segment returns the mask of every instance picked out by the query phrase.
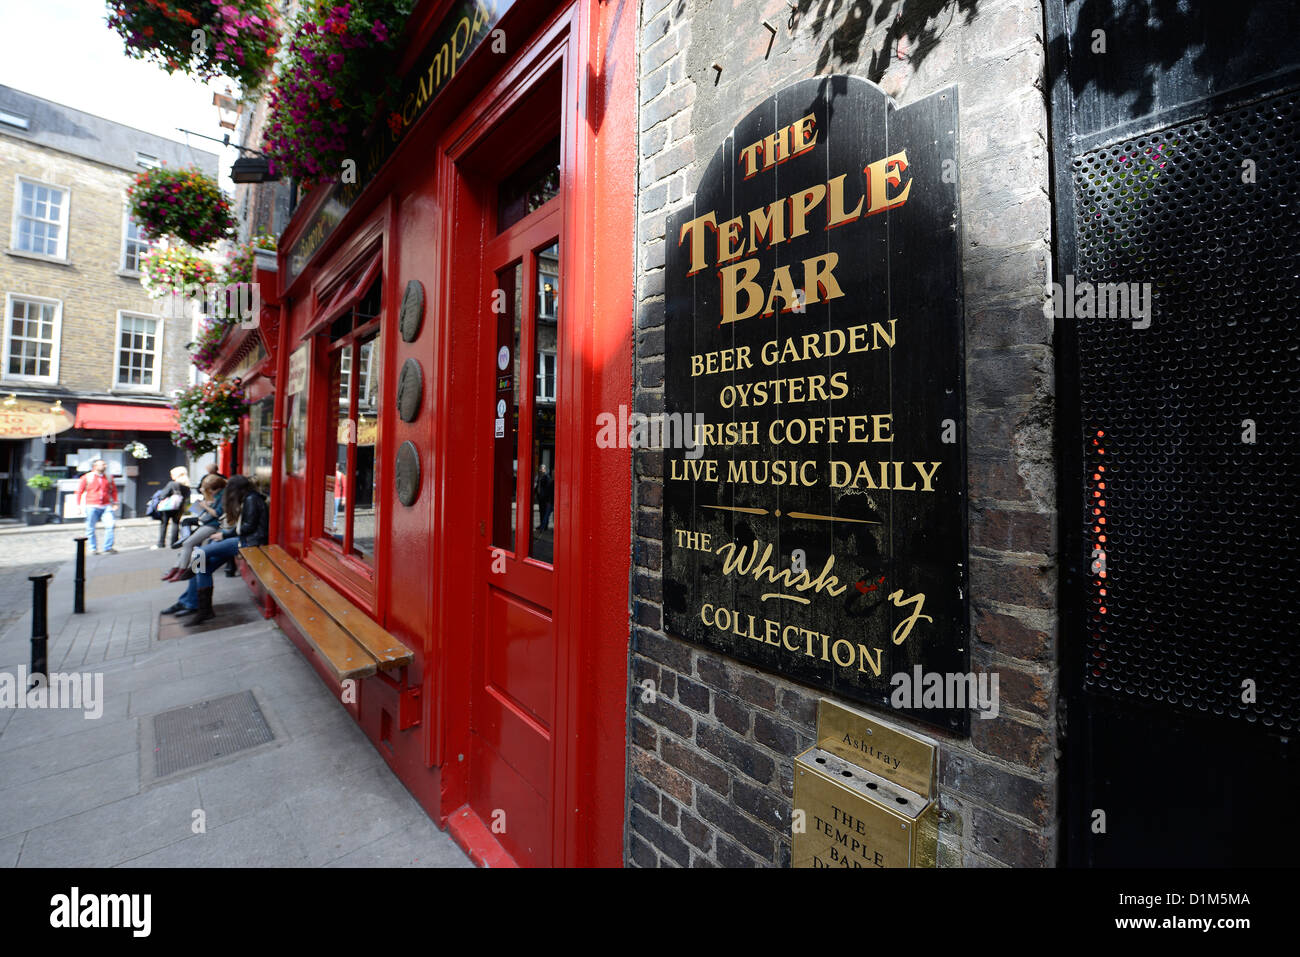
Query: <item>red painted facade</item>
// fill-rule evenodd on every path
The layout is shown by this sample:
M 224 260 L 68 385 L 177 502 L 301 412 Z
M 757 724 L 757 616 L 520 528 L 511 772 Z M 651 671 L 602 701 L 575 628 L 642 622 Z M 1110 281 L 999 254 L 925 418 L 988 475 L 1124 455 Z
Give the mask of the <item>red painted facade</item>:
M 507 53 L 483 43 L 404 134 L 394 153 L 299 274 L 289 277 L 287 255 L 325 198 L 323 189 L 306 198 L 282 238 L 276 294 L 263 297 L 261 329 L 268 357 L 245 375 L 251 393 L 275 395 L 271 538 L 412 649 L 415 660 L 394 678 L 382 674 L 360 680 L 350 713 L 421 805 L 481 863 L 556 866 L 619 865 L 623 850 L 631 468 L 630 451 L 596 447 L 596 415 L 631 403 L 635 144 L 635 4 L 618 0 L 516 1 L 500 22 Z M 558 242 L 554 430 L 547 453 L 554 473 L 554 531 L 546 562 L 531 554 L 532 388 L 538 374 L 538 306 L 520 311 L 518 471 L 518 529 L 511 549 L 494 544 L 494 492 L 511 478 L 493 467 L 499 315 L 491 306 L 501 268 L 520 269 L 527 301 Z M 374 555 L 365 559 L 320 532 L 332 498 L 360 497 L 357 472 L 335 485 L 330 469 L 337 439 L 329 353 L 340 315 L 368 289 L 371 275 L 381 284 L 378 413 L 374 436 Z M 498 184 L 556 135 L 560 140 L 559 193 L 507 230 L 498 230 Z M 411 19 L 402 70 L 419 62 L 453 4 L 438 0 L 420 5 Z M 307 348 L 302 461 L 292 462 L 295 419 L 286 388 L 292 353 Z M 401 505 L 394 491 L 396 453 L 409 440 L 417 449 L 420 472 L 414 505 Z M 411 422 L 397 415 L 397 374 L 410 358 L 420 364 L 424 389 Z M 425 290 L 424 319 L 413 342 L 399 336 L 398 315 L 404 290 L 415 279 Z M 328 684 L 334 681 L 283 615 L 279 622 Z M 367 424 L 353 457 L 372 437 Z

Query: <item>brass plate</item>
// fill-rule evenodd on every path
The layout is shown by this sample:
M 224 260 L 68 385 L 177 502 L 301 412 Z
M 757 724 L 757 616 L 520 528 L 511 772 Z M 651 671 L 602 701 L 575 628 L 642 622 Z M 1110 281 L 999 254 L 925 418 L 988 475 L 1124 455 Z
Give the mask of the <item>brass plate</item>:
M 414 421 L 420 410 L 423 389 L 422 372 L 419 362 L 413 358 L 408 358 L 403 364 L 399 376 L 396 392 L 398 415 L 405 423 Z
M 406 286 L 399 314 L 399 331 L 404 342 L 413 342 L 418 335 L 422 324 L 424 308 L 424 294 L 422 284 L 417 280 L 410 280 Z
M 937 849 L 936 805 L 922 796 L 820 748 L 813 748 L 795 758 L 793 810 L 803 812 L 804 829 L 792 834 L 792 867 L 843 867 L 848 868 L 933 867 Z
M 863 714 L 823 698 L 818 703 L 818 747 L 830 752 L 926 798 L 933 797 L 936 771 L 936 746 L 904 731 L 889 727 Z
M 420 485 L 420 468 L 417 450 L 412 442 L 406 441 L 400 447 L 396 457 L 395 472 L 395 483 L 398 500 L 405 506 L 411 506 L 417 501 Z

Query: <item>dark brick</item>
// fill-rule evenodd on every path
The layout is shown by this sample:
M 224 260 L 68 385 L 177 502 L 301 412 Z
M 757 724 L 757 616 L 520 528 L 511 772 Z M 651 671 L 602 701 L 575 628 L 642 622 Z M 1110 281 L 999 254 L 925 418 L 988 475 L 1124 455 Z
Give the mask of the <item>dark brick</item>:
M 662 326 L 666 318 L 664 300 L 655 298 L 643 300 L 637 307 L 637 330 L 643 330 Z
M 776 721 L 765 714 L 757 713 L 754 717 L 754 740 L 781 754 L 791 757 L 809 747 L 813 742 L 811 738 L 791 728 Z
M 717 835 L 714 856 L 720 866 L 726 868 L 755 868 L 761 865 L 738 846 L 721 835 Z
M 704 822 L 688 811 L 682 809 L 680 819 L 680 828 L 687 841 L 696 847 L 707 852 L 712 848 L 713 840 L 713 832 Z
M 776 689 L 773 683 L 757 676 L 740 672 L 736 677 L 736 682 L 733 690 L 739 696 L 757 706 L 770 711 L 775 709 L 776 701 Z
M 641 196 L 641 210 L 644 215 L 661 209 L 667 201 L 668 190 L 667 183 L 645 190 Z
M 943 790 L 948 790 L 993 804 L 1005 811 L 1044 825 L 1056 817 L 1053 783 L 1015 774 L 972 755 L 964 754 L 943 747 L 940 751 L 939 777 Z
M 778 776 L 782 793 L 788 800 L 793 798 L 793 762 L 784 762 L 778 765 Z
M 710 692 L 707 686 L 695 682 L 683 676 L 677 682 L 676 697 L 679 702 L 702 714 L 708 714 L 710 710 Z
M 696 809 L 705 820 L 712 823 L 747 848 L 767 860 L 773 859 L 774 841 L 772 834 L 761 825 L 751 820 L 728 803 L 702 790 L 697 796 Z
M 657 754 L 644 752 L 637 748 L 630 749 L 629 762 L 634 773 L 639 773 L 663 792 L 669 794 L 683 804 L 690 804 L 692 800 L 693 786 L 689 778 L 663 763 Z
M 632 680 L 635 690 L 640 691 L 642 682 L 648 679 L 654 683 L 654 687 L 658 688 L 660 675 L 660 668 L 658 664 L 638 655 L 633 655 L 631 664 Z
M 780 704 L 778 710 L 779 714 L 808 729 L 814 728 L 816 723 L 817 707 L 817 699 L 796 689 L 786 688 L 780 691 Z
M 698 853 L 692 854 L 691 868 L 714 868 L 717 866 L 706 857 Z
M 697 659 L 696 668 L 696 676 L 717 690 L 731 691 L 731 681 L 730 674 L 725 662 L 707 652 L 701 652 Z
M 658 693 L 671 699 L 675 697 L 677 676 L 674 672 L 664 669 L 661 673 L 660 684 L 658 689 Z
M 1036 771 L 1049 772 L 1054 764 L 1052 742 L 1046 730 L 1017 722 L 1001 714 L 998 718 L 987 720 L 976 718 L 971 723 L 971 742 L 976 749 L 1014 764 L 1018 764 Z
M 750 744 L 723 730 L 705 725 L 699 725 L 696 731 L 696 740 L 704 750 L 728 763 L 750 777 L 762 783 L 771 781 L 775 765 L 772 759 Z
M 638 504 L 657 508 L 662 507 L 663 487 L 661 482 L 646 480 L 637 482 Z M 655 576 L 657 580 L 660 576 Z
M 974 507 L 970 511 L 972 545 L 1008 551 L 1025 552 L 1037 552 L 1049 555 L 1055 555 L 1054 526 L 1051 516 L 1034 512 Z
M 1055 697 L 1055 682 L 1051 673 L 1030 671 L 1016 666 L 1004 660 L 995 662 L 984 646 L 977 646 L 972 653 L 972 668 L 977 673 L 991 673 L 997 675 L 999 705 L 1001 709 L 1011 708 L 1046 717 Z
M 749 733 L 750 717 L 751 713 L 749 707 L 726 694 L 719 693 L 714 696 L 714 714 L 726 726 L 744 736 Z
M 662 538 L 662 514 L 661 510 L 645 508 L 639 508 L 637 514 L 636 534 L 649 538 Z
M 664 797 L 661 808 L 659 812 L 661 819 L 668 825 L 674 827 L 678 826 L 679 814 L 679 808 L 671 799 Z
M 681 866 L 686 866 L 690 859 L 690 849 L 682 839 L 670 831 L 662 822 L 646 813 L 642 808 L 633 805 L 630 810 L 630 818 L 631 828 L 642 835 L 646 840 L 662 853 Z
M 1040 830 L 1017 823 L 979 807 L 974 807 L 971 813 L 973 850 L 987 855 L 997 861 L 1017 867 L 1051 867 L 1055 865 L 1054 852 L 1054 842 Z
M 660 180 L 690 164 L 695 159 L 694 140 L 687 139 L 671 147 L 655 158 L 653 162 L 654 168 L 654 180 Z
M 1055 644 L 1052 634 L 1028 624 L 1017 618 L 982 608 L 978 601 L 973 606 L 973 618 L 975 634 L 978 640 L 990 645 L 1004 655 L 1030 661 L 1049 661 L 1055 658 Z
M 731 778 L 725 768 L 702 755 L 697 751 L 670 738 L 665 737 L 661 742 L 661 755 L 664 761 L 683 772 L 695 781 L 708 787 L 722 795 L 727 794 Z
M 664 294 L 665 288 L 665 270 L 650 270 L 642 273 L 640 278 L 639 295 L 643 297 L 660 296 Z
M 630 836 L 630 860 L 639 867 L 646 868 L 658 868 L 658 856 L 649 843 L 633 832 Z
M 639 537 L 634 544 L 634 560 L 636 565 L 655 570 L 660 570 L 662 558 L 662 546 L 660 542 Z
M 638 338 L 638 358 L 644 358 L 662 356 L 664 352 L 664 330 L 661 326 L 644 332 Z
M 663 125 L 643 133 L 640 139 L 640 153 L 642 158 L 648 158 L 663 148 L 667 141 L 669 132 L 667 125 Z M 661 71 L 662 79 L 666 81 L 668 71 Z M 666 198 L 666 187 L 661 187 L 664 189 L 663 198 Z M 659 204 L 662 205 L 662 198 Z
M 634 619 L 637 624 L 653 629 L 659 629 L 662 624 L 662 613 L 660 607 L 647 601 L 637 600 L 634 604 L 635 612 Z
M 638 627 L 634 632 L 636 650 L 647 657 L 672 667 L 675 671 L 686 674 L 691 673 L 691 650 L 688 646 L 680 642 Z
M 790 807 L 787 801 L 780 798 L 769 789 L 752 785 L 740 779 L 734 779 L 733 784 L 733 800 L 737 807 L 747 812 L 759 821 L 775 829 L 785 830 L 790 827 Z
M 662 579 L 657 575 L 652 575 L 641 572 L 635 572 L 634 579 L 635 595 L 639 598 L 655 602 L 662 602 Z
M 648 702 L 639 694 L 635 699 L 635 707 L 637 711 L 661 726 L 683 737 L 689 737 L 694 724 L 691 716 L 668 700 L 667 696 L 663 694 L 662 689 Z
M 658 735 L 654 726 L 638 717 L 632 716 L 632 733 L 631 737 L 634 744 L 651 751 L 657 750 Z
M 970 564 L 971 593 L 1003 602 L 1024 607 L 1050 609 L 1056 607 L 1057 569 L 1052 565 L 1027 566 L 997 561 L 973 555 Z
M 642 387 L 651 388 L 657 388 L 662 386 L 664 382 L 664 359 L 655 358 L 642 360 L 640 364 L 641 375 L 640 379 Z
M 653 814 L 658 814 L 660 810 L 660 801 L 658 792 L 639 776 L 634 776 L 630 790 L 631 800 L 640 805 Z
M 642 247 L 642 268 L 646 270 L 663 267 L 665 266 L 666 244 L 663 240 L 655 240 L 648 243 Z M 660 379 L 658 384 L 662 384 L 662 375 Z M 656 383 L 648 382 L 653 387 Z

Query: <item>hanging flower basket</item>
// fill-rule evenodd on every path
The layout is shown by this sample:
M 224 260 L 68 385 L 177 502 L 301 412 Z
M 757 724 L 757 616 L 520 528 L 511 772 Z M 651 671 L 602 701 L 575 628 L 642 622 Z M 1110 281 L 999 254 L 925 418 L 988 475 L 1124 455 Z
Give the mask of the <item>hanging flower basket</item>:
M 221 348 L 235 323 L 214 317 L 208 317 L 204 321 L 197 339 L 190 344 L 192 364 L 201 371 L 206 372 L 210 371 L 219 357 Z
M 156 299 L 169 295 L 181 295 L 187 285 L 195 284 L 204 285 L 218 282 L 218 273 L 214 264 L 182 246 L 175 246 L 164 249 L 153 249 L 142 258 L 140 263 L 141 283 L 150 297 Z
M 261 250 L 274 251 L 277 247 L 276 237 L 262 232 L 250 240 L 235 247 L 222 271 L 223 293 L 225 297 L 225 315 L 229 318 L 238 314 L 240 305 L 252 302 L 252 295 L 241 288 L 252 284 L 254 280 L 256 251 Z
M 170 73 L 180 70 L 202 81 L 224 76 L 239 83 L 245 95 L 258 87 L 269 71 L 278 45 L 278 24 L 274 0 L 109 0 L 108 25 L 124 39 L 128 57 L 152 60 Z
M 236 226 L 230 202 L 213 179 L 195 168 L 180 169 L 163 166 L 141 172 L 128 190 L 132 217 L 146 233 L 152 236 L 169 236 L 196 248 L 206 247 L 233 232 Z
M 178 429 L 172 433 L 173 445 L 194 455 L 202 455 L 216 450 L 221 444 L 231 441 L 238 433 L 241 419 L 247 412 L 248 406 L 240 379 L 227 379 L 219 376 L 176 393 L 171 407 L 177 411 Z
M 386 93 L 398 90 L 398 81 L 391 67 L 397 39 L 413 5 L 411 0 L 357 0 L 338 6 L 321 5 L 319 11 L 308 5 L 288 30 L 288 47 L 271 88 L 263 147 L 269 158 L 272 172 L 285 174 L 309 184 L 340 176 L 345 158 L 359 159 L 358 145 Z
M 124 447 L 124 451 L 128 453 L 134 458 L 138 460 L 151 458 L 151 454 L 146 446 L 138 440 L 127 443 Z

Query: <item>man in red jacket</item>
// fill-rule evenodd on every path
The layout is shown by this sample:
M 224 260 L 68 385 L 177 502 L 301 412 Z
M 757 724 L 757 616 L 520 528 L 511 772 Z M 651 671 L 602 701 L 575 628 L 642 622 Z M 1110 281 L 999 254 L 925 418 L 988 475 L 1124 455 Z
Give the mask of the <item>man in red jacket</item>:
M 111 476 L 106 474 L 106 462 L 100 457 L 93 461 L 91 471 L 83 474 L 76 492 L 76 502 L 85 508 L 86 522 L 86 532 L 93 554 L 99 554 L 95 527 L 102 515 L 107 530 L 105 554 L 115 554 L 114 542 L 115 536 L 114 509 L 118 502 L 116 486 Z

